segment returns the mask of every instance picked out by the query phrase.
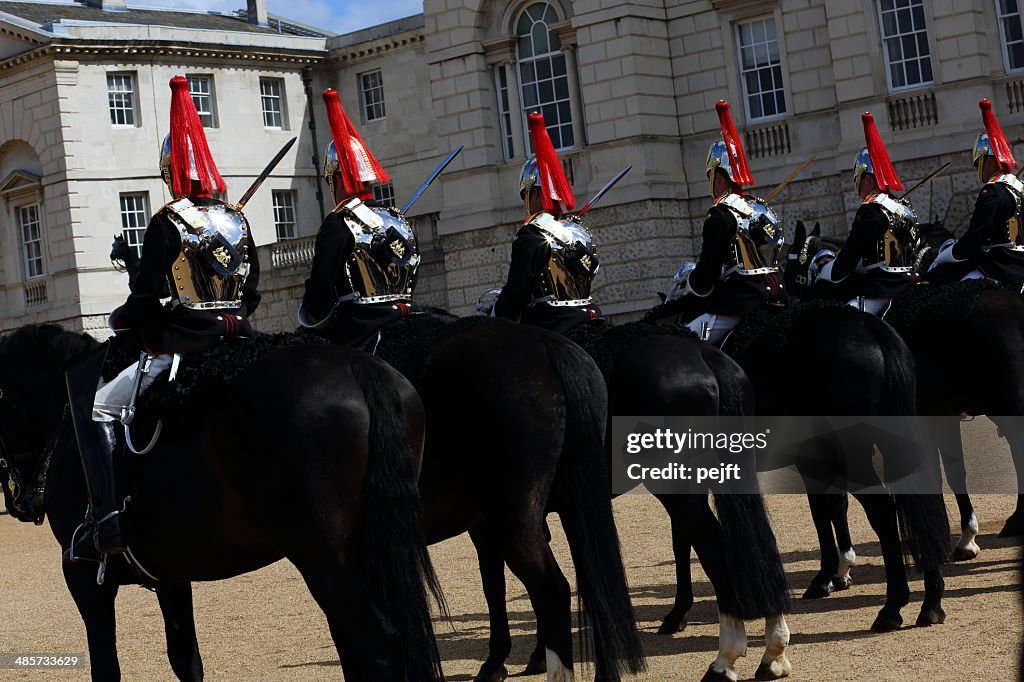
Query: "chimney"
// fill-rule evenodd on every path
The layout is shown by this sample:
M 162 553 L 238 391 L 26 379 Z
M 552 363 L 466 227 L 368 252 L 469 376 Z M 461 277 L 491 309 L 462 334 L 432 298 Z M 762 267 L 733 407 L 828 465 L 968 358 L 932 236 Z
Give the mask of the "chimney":
M 100 9 L 104 11 L 124 11 L 128 9 L 127 7 L 126 0 L 86 0 L 86 5 Z
M 268 16 L 266 8 L 266 0 L 247 0 L 247 17 L 248 23 L 260 26 L 268 26 Z

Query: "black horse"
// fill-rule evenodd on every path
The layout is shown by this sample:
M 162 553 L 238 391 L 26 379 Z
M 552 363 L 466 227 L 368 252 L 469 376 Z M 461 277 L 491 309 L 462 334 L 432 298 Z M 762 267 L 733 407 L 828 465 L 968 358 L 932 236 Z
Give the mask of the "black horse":
M 133 247 L 129 245 L 126 239 L 123 235 L 115 235 L 111 246 L 110 259 L 115 268 L 128 274 L 129 280 L 129 288 L 133 287 L 139 271 L 140 263 L 140 258 Z
M 727 672 L 734 675 L 734 662 L 746 650 L 742 619 L 766 618 L 766 651 L 758 672 L 759 679 L 774 679 L 790 673 L 791 665 L 785 655 L 789 632 L 783 616 L 787 601 L 785 577 L 763 501 L 755 495 L 716 495 L 717 518 L 709 506 L 707 495 L 658 495 L 671 518 L 679 589 L 677 602 L 660 629 L 666 635 L 685 628 L 685 613 L 692 605 L 689 552 L 693 545 L 714 586 L 723 616 L 723 643 L 717 671 L 707 679 L 726 679 Z M 753 392 L 742 370 L 719 350 L 698 341 L 693 335 L 647 324 L 633 324 L 620 327 L 598 324 L 581 326 L 581 334 L 570 334 L 598 363 L 608 388 L 610 415 L 689 415 L 750 414 Z M 512 648 L 505 601 L 504 557 L 494 541 L 473 530 L 490 616 L 491 632 L 488 657 L 475 681 L 496 682 L 508 675 L 504 664 Z M 515 329 L 516 341 L 500 354 L 509 360 L 511 376 L 536 373 L 537 362 L 512 349 L 525 346 L 524 339 L 552 337 L 538 328 L 469 317 L 461 322 L 490 330 Z M 553 672 L 546 650 L 550 645 L 542 614 L 533 599 L 539 622 L 538 643 L 526 673 Z M 446 376 L 459 371 L 458 363 L 479 350 L 478 344 L 468 341 L 444 368 Z M 429 431 L 423 488 L 429 522 L 431 497 L 427 473 L 430 468 L 433 431 Z M 590 475 L 599 474 L 598 489 L 587 494 L 609 497 L 608 469 L 591 468 Z M 584 443 L 590 450 L 584 455 L 595 465 L 600 458 L 591 450 L 601 442 L 591 439 Z M 547 511 L 559 511 L 565 525 L 565 508 L 553 498 Z M 430 415 L 432 402 L 427 391 L 420 388 Z M 601 431 L 592 425 L 587 428 L 592 437 Z M 565 527 L 572 545 L 571 526 Z M 520 450 L 519 458 L 527 457 L 527 450 Z M 597 679 L 606 680 L 599 667 Z M 430 367 L 438 362 L 435 353 Z
M 597 679 L 615 681 L 625 672 L 635 674 L 645 667 L 609 499 L 604 447 L 607 395 L 600 371 L 583 351 L 566 339 L 548 331 L 481 317 L 460 320 L 441 311 L 409 316 L 386 330 L 377 351 L 411 380 L 423 399 L 428 425 L 420 485 L 427 538 L 434 543 L 468 531 L 478 554 L 492 621 L 491 651 L 476 680 L 501 681 L 508 675 L 503 663 L 508 653 L 503 566 L 505 562 L 525 586 L 538 619 L 550 681 L 567 679 L 573 668 L 569 585 L 551 552 L 544 518 L 548 511 L 560 514 L 576 570 L 582 623 L 590 627 Z M 501 599 L 493 599 L 493 565 L 501 572 Z M 493 626 L 503 623 L 505 639 Z
M 404 682 L 443 679 L 424 584 L 437 588 L 419 522 L 420 502 L 416 482 L 424 430 L 423 406 L 411 385 L 389 366 L 365 354 L 328 346 L 303 346 L 270 350 L 228 382 L 222 398 L 193 406 L 189 429 L 166 429 L 152 453 L 124 462 L 123 489 L 131 495 L 124 523 L 131 556 L 147 573 L 147 582 L 154 584 L 165 622 L 169 660 L 181 680 L 200 680 L 203 674 L 194 624 L 190 581 L 227 579 L 287 557 L 299 570 L 328 621 L 347 680 Z M 95 339 L 48 325 L 23 327 L 0 342 L 0 477 L 8 510 L 20 520 L 42 523 L 45 514 L 61 547 L 68 548 L 86 505 L 85 482 L 74 436 L 68 421 L 64 371 L 75 359 L 96 348 Z M 86 626 L 93 679 L 119 679 L 114 605 L 119 586 L 138 582 L 141 573 L 114 559 L 99 586 L 95 563 L 64 564 L 64 577 Z
M 930 425 L 931 441 L 940 450 L 947 480 L 956 497 L 961 519 L 961 534 L 954 557 L 959 560 L 973 559 L 980 550 L 975 541 L 979 524 L 967 489 L 962 440 L 956 415 L 989 415 L 1009 444 L 1019 482 L 1024 480 L 1024 431 L 1018 417 L 1024 413 L 1024 362 L 1018 350 L 1024 345 L 1024 302 L 1014 290 L 994 287 L 980 288 L 976 282 L 918 289 L 908 292 L 906 305 L 897 300 L 893 310 L 929 304 L 920 294 L 928 294 L 932 301 L 941 296 L 948 305 L 940 314 L 921 315 L 906 325 L 898 318 L 893 321 L 915 356 L 918 380 L 917 407 L 919 414 L 936 416 Z M 820 235 L 818 226 L 808 234 L 799 222 L 793 251 L 809 255 L 790 262 L 786 280 L 793 293 L 807 295 L 807 271 L 810 259 L 819 249 L 835 246 Z M 952 234 L 939 224 L 921 225 L 922 242 L 916 259 L 921 272 L 927 269 L 928 260 Z M 1018 495 L 1017 507 L 1000 532 L 1001 537 L 1024 536 L 1024 495 Z M 851 552 L 848 529 L 837 528 L 841 550 Z M 909 301 L 910 297 L 922 298 L 922 303 Z

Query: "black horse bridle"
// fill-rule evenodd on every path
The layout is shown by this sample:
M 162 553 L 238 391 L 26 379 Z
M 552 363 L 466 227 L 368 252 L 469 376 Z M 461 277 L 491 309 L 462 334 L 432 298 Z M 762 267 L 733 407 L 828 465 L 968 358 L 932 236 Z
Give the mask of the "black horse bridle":
M 45 507 L 40 505 L 42 512 L 37 515 L 24 507 L 29 498 L 44 499 L 48 471 L 51 463 L 53 453 L 62 434 L 69 415 L 69 404 L 65 403 L 61 419 L 51 439 L 37 452 L 10 453 L 1 434 L 0 437 L 0 467 L 7 479 L 6 484 L 12 500 L 14 516 L 22 521 L 31 521 L 37 525 L 42 524 L 45 513 Z M 29 457 L 38 462 L 32 477 L 32 485 L 28 489 L 24 483 L 24 478 L 15 463 L 15 455 Z

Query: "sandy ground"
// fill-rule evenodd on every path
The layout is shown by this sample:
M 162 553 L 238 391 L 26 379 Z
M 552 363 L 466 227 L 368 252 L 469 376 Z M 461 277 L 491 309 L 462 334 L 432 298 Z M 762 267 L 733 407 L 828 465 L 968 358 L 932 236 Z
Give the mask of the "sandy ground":
M 975 499 L 982 522 L 981 555 L 973 561 L 948 567 L 946 582 L 947 624 L 930 628 L 907 627 L 896 633 L 875 636 L 867 630 L 882 601 L 884 586 L 879 551 L 859 505 L 850 505 L 853 534 L 859 556 L 853 589 L 816 602 L 797 602 L 789 620 L 792 632 L 793 680 L 1014 680 L 1022 628 L 1015 546 L 994 537 L 1014 503 L 1010 496 L 987 495 Z M 258 572 L 222 582 L 195 585 L 196 616 L 207 675 L 215 680 L 302 680 L 339 679 L 337 657 L 324 620 L 292 566 L 284 561 Z M 635 607 L 651 669 L 641 680 L 698 680 L 717 652 L 716 608 L 705 576 L 693 558 L 696 600 L 687 631 L 670 638 L 654 634 L 674 595 L 674 578 L 667 517 L 656 500 L 642 493 L 619 498 L 614 505 Z M 59 551 L 48 530 L 19 523 L 0 515 L 0 652 L 85 652 L 84 629 L 61 577 Z M 471 680 L 485 654 L 487 631 L 486 612 L 471 543 L 466 535 L 432 547 L 432 555 L 450 604 L 454 627 L 438 621 L 436 629 L 448 680 Z M 118 603 L 120 657 L 126 680 L 173 679 L 164 652 L 162 625 L 155 596 L 139 587 L 122 588 Z M 784 494 L 768 499 L 793 589 L 802 589 L 817 567 L 817 552 L 805 498 Z M 533 645 L 533 616 L 523 589 L 510 577 L 509 601 L 514 647 L 509 671 L 520 672 Z M 742 675 L 752 676 L 762 652 L 762 623 L 748 623 L 749 653 L 739 664 Z M 86 679 L 85 671 L 0 671 L 0 679 Z M 562 567 L 572 573 L 568 549 L 556 523 L 553 544 Z M 912 583 L 914 601 L 902 612 L 907 623 L 915 621 L 923 589 L 919 580 Z M 577 679 L 593 679 L 589 669 Z M 541 676 L 515 679 L 544 680 Z

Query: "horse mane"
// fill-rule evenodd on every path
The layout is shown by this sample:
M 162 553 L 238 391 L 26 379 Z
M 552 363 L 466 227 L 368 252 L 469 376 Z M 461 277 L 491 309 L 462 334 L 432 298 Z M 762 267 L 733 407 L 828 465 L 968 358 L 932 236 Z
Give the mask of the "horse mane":
M 64 372 L 74 359 L 98 345 L 97 341 L 87 334 L 69 331 L 56 324 L 33 324 L 23 326 L 0 339 L 0 365 L 11 362 L 15 362 L 37 372 L 40 366 L 50 366 Z

